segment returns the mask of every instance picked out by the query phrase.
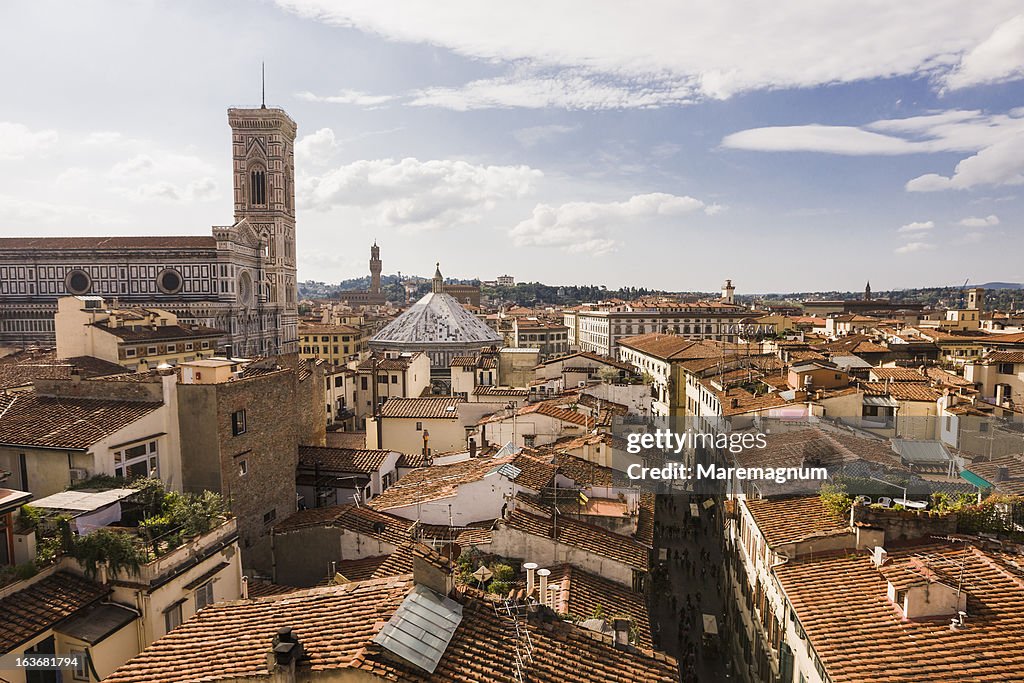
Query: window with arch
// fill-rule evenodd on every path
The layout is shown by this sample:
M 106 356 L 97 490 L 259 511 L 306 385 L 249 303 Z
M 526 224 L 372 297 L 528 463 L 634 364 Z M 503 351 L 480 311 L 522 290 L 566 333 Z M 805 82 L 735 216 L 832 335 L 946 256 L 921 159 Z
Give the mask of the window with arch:
M 266 171 L 261 167 L 257 166 L 250 170 L 250 200 L 252 204 L 261 205 L 266 203 Z

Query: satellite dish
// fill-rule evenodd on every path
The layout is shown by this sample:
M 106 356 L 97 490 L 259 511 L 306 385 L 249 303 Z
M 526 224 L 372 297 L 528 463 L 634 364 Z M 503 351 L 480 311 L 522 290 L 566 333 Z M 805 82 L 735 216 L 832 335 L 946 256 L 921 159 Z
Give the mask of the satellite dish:
M 488 581 L 493 576 L 493 572 L 487 567 L 483 565 L 473 572 L 473 576 L 481 583 Z

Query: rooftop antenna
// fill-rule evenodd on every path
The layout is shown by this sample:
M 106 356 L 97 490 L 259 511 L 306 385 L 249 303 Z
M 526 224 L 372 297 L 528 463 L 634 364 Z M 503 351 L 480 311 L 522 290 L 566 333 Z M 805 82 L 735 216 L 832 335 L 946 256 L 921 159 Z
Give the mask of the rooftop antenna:
M 265 62 L 261 62 L 261 109 L 266 109 L 265 98 Z

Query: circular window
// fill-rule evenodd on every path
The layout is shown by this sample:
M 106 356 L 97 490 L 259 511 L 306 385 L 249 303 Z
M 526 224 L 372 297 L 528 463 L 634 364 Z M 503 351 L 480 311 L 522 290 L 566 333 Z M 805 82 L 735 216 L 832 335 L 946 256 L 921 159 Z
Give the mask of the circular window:
M 67 288 L 70 293 L 76 295 L 82 295 L 88 293 L 91 288 L 91 279 L 87 272 L 81 269 L 74 269 L 67 274 L 65 282 Z
M 183 281 L 181 273 L 173 268 L 168 268 L 161 271 L 158 275 L 156 280 L 158 287 L 163 293 L 170 294 L 176 294 L 182 289 Z
M 238 300 L 241 305 L 248 306 L 252 303 L 253 293 L 253 283 L 248 271 L 242 271 L 238 280 Z

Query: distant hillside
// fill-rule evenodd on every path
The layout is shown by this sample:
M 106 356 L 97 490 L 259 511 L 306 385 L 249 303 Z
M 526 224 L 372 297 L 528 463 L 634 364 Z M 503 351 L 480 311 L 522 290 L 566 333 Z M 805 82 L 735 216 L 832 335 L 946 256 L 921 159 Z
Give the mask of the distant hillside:
M 986 289 L 1008 289 L 1017 290 L 1024 289 L 1024 284 L 1019 283 L 991 282 L 978 285 L 979 286 Z

